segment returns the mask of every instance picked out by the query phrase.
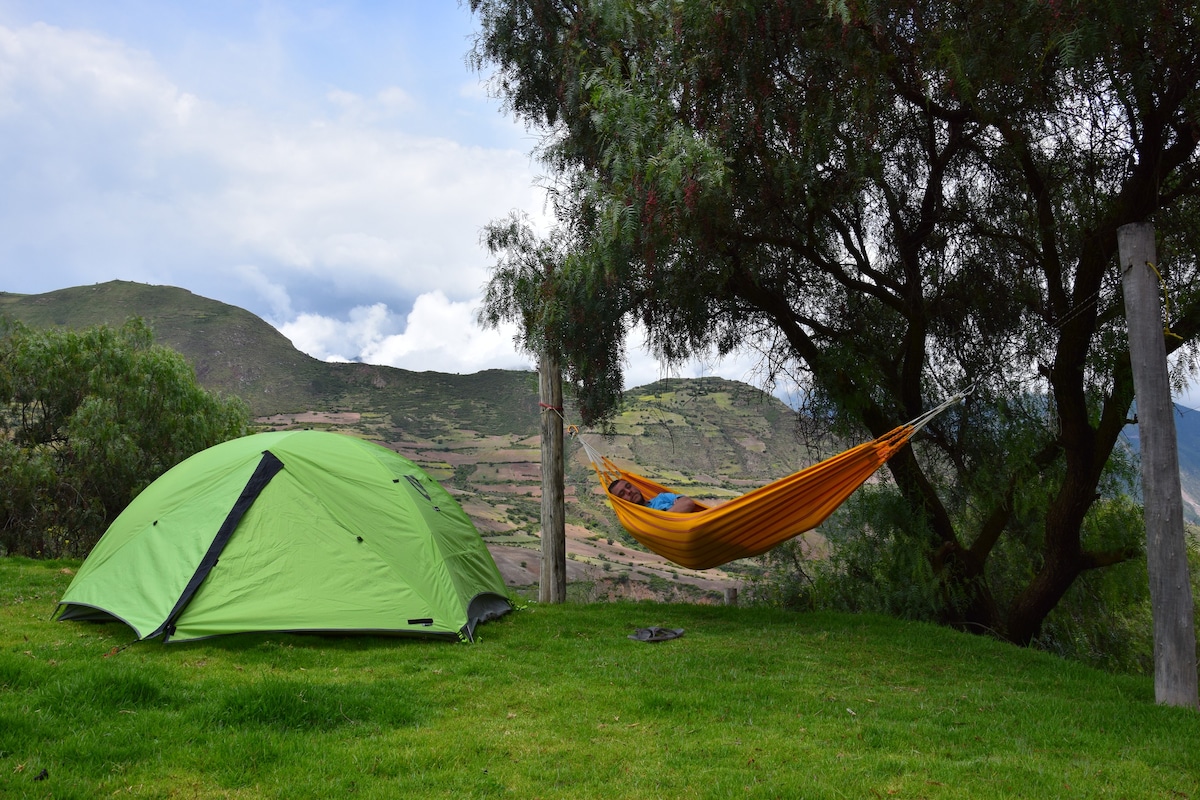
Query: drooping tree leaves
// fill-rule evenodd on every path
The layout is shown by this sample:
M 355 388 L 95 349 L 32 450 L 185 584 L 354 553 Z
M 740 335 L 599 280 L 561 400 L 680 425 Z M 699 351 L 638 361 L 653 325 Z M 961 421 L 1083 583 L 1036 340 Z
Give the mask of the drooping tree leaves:
M 889 473 L 911 510 L 894 535 L 923 552 L 945 588 L 941 619 L 1027 643 L 1080 573 L 1138 556 L 1139 531 L 1094 537 L 1088 527 L 1123 515 L 1098 514 L 1119 463 L 1110 460 L 1133 400 L 1115 235 L 1122 224 L 1150 221 L 1158 228 L 1176 381 L 1194 369 L 1200 308 L 1196 199 L 1200 184 L 1200 30 L 1191 4 L 1152 2 L 890 2 L 547 0 L 471 0 L 482 25 L 472 61 L 494 71 L 493 85 L 513 113 L 546 131 L 540 152 L 558 180 L 559 218 L 574 238 L 581 284 L 620 286 L 604 310 L 624 329 L 641 322 L 657 355 L 675 361 L 703 349 L 757 348 L 769 375 L 788 375 L 802 385 L 810 406 L 844 433 L 879 435 L 957 389 L 974 386 L 969 404 L 937 421 L 920 443 L 889 462 Z M 578 351 L 567 341 L 562 354 L 569 365 Z

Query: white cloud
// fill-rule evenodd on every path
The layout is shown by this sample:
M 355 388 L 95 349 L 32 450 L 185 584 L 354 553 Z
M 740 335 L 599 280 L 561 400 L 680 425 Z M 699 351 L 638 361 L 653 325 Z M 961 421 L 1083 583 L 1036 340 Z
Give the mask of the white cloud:
M 410 313 L 401 318 L 381 303 L 353 309 L 345 321 L 306 313 L 279 327 L 298 349 L 320 359 L 338 361 L 353 360 L 402 368 L 413 371 L 434 371 L 450 373 L 472 373 L 491 368 L 528 369 L 532 360 L 517 351 L 513 343 L 514 329 L 510 326 L 495 330 L 481 328 L 475 321 L 478 305 L 476 301 L 451 301 L 440 290 L 418 296 Z
M 691 378 L 717 376 L 755 384 L 760 359 L 752 350 L 740 351 L 719 359 L 714 355 L 701 355 L 675 367 L 670 367 L 654 358 L 647 349 L 645 328 L 639 324 L 631 331 L 627 340 L 625 382 L 626 388 L 644 385 L 666 378 Z
M 290 57 L 277 37 L 233 46 L 237 53 L 200 50 L 172 63 L 196 66 L 216 58 L 212 73 L 171 74 L 151 53 L 98 33 L 38 23 L 0 28 L 0 264 L 6 264 L 4 290 L 30 293 L 118 278 L 173 285 L 245 308 L 271 321 L 303 351 L 325 360 L 359 360 L 411 369 L 467 373 L 489 368 L 530 368 L 534 359 L 515 350 L 512 330 L 482 330 L 473 319 L 491 261 L 478 242 L 483 225 L 520 208 L 541 231 L 547 224 L 544 191 L 534 187 L 534 168 L 528 155 L 535 138 L 496 110 L 477 80 L 440 76 L 444 103 L 431 103 L 427 75 L 421 84 L 343 87 L 325 82 L 309 99 L 282 97 L 269 107 L 254 101 L 293 87 L 282 74 Z M 689 364 L 669 373 L 644 352 L 636 335 L 628 352 L 627 385 L 643 385 L 670 374 L 748 377 L 752 371 L 739 360 Z M 225 55 L 248 67 L 248 103 L 228 86 L 236 73 Z M 469 131 L 474 145 L 453 139 Z
M 508 324 L 497 330 L 481 328 L 476 321 L 479 300 L 451 301 L 440 290 L 420 295 L 407 315 L 397 314 L 381 303 L 353 308 L 344 320 L 316 314 L 301 314 L 277 327 L 300 350 L 323 361 L 356 361 L 410 370 L 468 374 L 491 368 L 525 370 L 538 368 L 535 357 L 519 351 L 514 343 L 515 326 Z M 669 369 L 646 351 L 644 331 L 639 326 L 631 332 L 626 353 L 625 388 L 639 387 L 666 378 L 721 376 L 755 385 L 759 358 L 755 353 L 737 353 L 723 359 L 699 358 Z M 782 386 L 775 392 L 787 403 L 790 399 Z
M 482 328 L 475 322 L 478 306 L 476 301 L 457 302 L 449 300 L 441 291 L 419 296 L 407 317 L 404 333 L 383 338 L 372 348 L 364 350 L 362 358 L 372 363 L 414 365 L 405 368 L 470 373 L 493 367 L 525 369 L 530 363 L 529 357 L 518 353 L 513 343 L 514 328 L 508 325 L 496 330 Z
M 288 307 L 262 288 L 286 285 L 297 312 L 342 316 L 353 306 L 377 300 L 398 308 L 420 294 L 441 290 L 450 300 L 464 301 L 479 295 L 490 264 L 477 239 L 484 224 L 518 207 L 537 213 L 542 204 L 527 155 L 514 149 L 464 145 L 444 137 L 412 134 L 387 122 L 415 111 L 418 105 L 403 87 L 388 87 L 368 98 L 335 89 L 327 94 L 344 114 L 295 120 L 220 105 L 184 91 L 147 55 L 100 36 L 38 24 L 18 29 L 0 27 L 0 182 L 6 184 L 5 214 L 0 215 L 0 263 L 41 259 L 48 268 L 28 272 L 9 291 L 41 291 L 116 277 L 179 285 L 268 316 Z M 246 303 L 246 289 L 255 301 L 267 301 L 268 308 Z
M 379 91 L 370 99 L 342 89 L 332 89 L 326 93 L 326 98 L 340 113 L 339 120 L 357 125 L 378 123 L 399 115 L 421 113 L 421 106 L 411 93 L 398 86 L 390 86 Z
M 389 113 L 399 113 L 415 111 L 418 107 L 417 103 L 410 93 L 399 87 L 392 86 L 380 91 L 377 96 L 380 106 Z
M 257 297 L 267 304 L 269 311 L 265 316 L 269 320 L 285 320 L 292 319 L 295 315 L 293 310 L 290 296 L 285 286 L 272 281 L 266 276 L 254 265 L 239 265 L 234 270 L 242 284 L 252 289 Z
M 297 349 L 323 361 L 354 361 L 343 353 L 354 353 L 357 341 L 362 337 L 360 330 L 354 326 L 353 320 L 345 322 L 321 315 L 305 313 L 297 316 L 291 321 L 277 326 L 281 333 L 288 338 Z
M 210 205 L 203 212 L 229 241 L 266 263 L 285 281 L 292 275 L 322 278 L 343 295 L 409 296 L 438 289 L 459 300 L 477 295 L 487 277 L 488 262 L 478 242 L 479 230 L 496 215 L 540 201 L 531 185 L 528 157 L 516 152 L 463 146 L 449 140 L 412 137 L 402 133 L 325 120 L 296 130 L 277 130 L 261 125 L 242 125 L 227 133 L 220 122 L 205 139 L 223 143 L 209 152 L 225 176 L 225 186 L 203 199 Z

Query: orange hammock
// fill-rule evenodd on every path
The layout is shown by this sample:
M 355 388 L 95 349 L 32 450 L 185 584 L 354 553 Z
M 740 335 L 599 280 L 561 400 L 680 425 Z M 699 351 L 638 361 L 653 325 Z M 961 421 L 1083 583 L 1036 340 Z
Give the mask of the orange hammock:
M 583 443 L 618 519 L 634 538 L 650 550 L 682 566 L 693 569 L 706 569 L 762 553 L 787 540 L 816 527 L 935 416 L 962 399 L 966 394 L 960 394 L 913 421 L 899 426 L 890 432 L 725 503 L 711 507 L 698 503 L 702 510 L 692 513 L 659 511 L 624 500 L 606 491 L 614 479 L 628 479 L 647 499 L 670 490 L 642 476 L 623 471 L 585 442 Z

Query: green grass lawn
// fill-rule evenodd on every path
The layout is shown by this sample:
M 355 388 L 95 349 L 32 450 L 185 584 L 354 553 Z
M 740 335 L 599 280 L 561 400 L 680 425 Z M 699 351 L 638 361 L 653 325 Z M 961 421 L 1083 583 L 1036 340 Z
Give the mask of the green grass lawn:
M 51 614 L 76 564 L 0 558 L 0 797 L 545 798 L 1200 798 L 1200 712 L 1155 706 L 1150 678 L 1114 676 L 979 637 L 876 617 L 790 613 L 766 609 L 656 604 L 530 605 L 478 629 L 479 641 L 469 645 L 395 638 L 252 635 L 181 644 L 133 643 L 125 626 L 52 622 Z M 654 625 L 687 629 L 683 638 L 651 645 L 627 638 L 635 629 Z

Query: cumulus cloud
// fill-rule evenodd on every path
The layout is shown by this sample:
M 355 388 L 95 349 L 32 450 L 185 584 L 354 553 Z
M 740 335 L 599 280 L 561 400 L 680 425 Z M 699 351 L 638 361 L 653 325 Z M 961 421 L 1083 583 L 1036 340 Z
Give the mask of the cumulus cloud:
M 699 356 L 679 365 L 668 365 L 655 359 L 650 353 L 646 343 L 647 339 L 645 329 L 639 324 L 631 331 L 627 341 L 625 380 L 626 387 L 642 386 L 666 378 L 695 378 L 716 376 L 756 384 L 760 361 L 758 354 L 750 350 L 734 353 L 721 359 L 713 354 Z
M 534 139 L 503 118 L 477 82 L 442 77 L 443 95 L 432 105 L 426 82 L 361 89 L 324 84 L 306 101 L 260 103 L 289 56 L 273 36 L 262 54 L 237 44 L 236 62 L 249 71 L 251 102 L 240 102 L 228 85 L 235 70 L 217 66 L 214 75 L 174 74 L 151 53 L 99 33 L 40 23 L 0 26 L 0 260 L 6 266 L 4 291 L 32 293 L 114 279 L 173 285 L 250 310 L 277 326 L 299 349 L 321 359 L 362 361 L 411 369 L 467 373 L 489 368 L 530 368 L 533 359 L 515 349 L 512 330 L 483 330 L 473 320 L 491 262 L 478 240 L 483 225 L 520 208 L 538 228 L 546 229 L 545 199 L 527 152 Z M 635 339 L 629 351 L 628 385 L 646 384 L 668 374 L 744 376 L 740 363 L 694 363 L 670 373 L 647 356 Z M 180 61 L 194 67 L 225 53 L 200 51 Z
M 410 312 L 398 315 L 382 303 L 356 307 L 342 319 L 316 314 L 301 314 L 277 327 L 300 350 L 323 361 L 353 361 L 397 367 L 408 370 L 468 374 L 487 369 L 537 369 L 536 359 L 518 350 L 514 343 L 516 327 L 508 324 L 497 330 L 481 328 L 476 321 L 479 301 L 454 301 L 438 290 L 417 297 Z M 749 352 L 723 358 L 698 358 L 672 368 L 655 360 L 645 348 L 645 333 L 640 327 L 631 332 L 624 381 L 627 388 L 645 385 L 666 378 L 721 376 L 754 384 L 759 358 Z
M 392 366 L 415 371 L 434 371 L 452 373 L 472 373 L 491 368 L 528 369 L 532 359 L 516 351 L 513 341 L 515 329 L 508 325 L 496 330 L 482 328 L 475 322 L 478 306 L 475 301 L 451 301 L 440 290 L 418 296 L 411 311 L 402 317 L 393 313 L 382 303 L 356 308 L 343 320 L 311 314 L 303 314 L 279 327 L 296 347 L 322 360 L 337 361 L 355 361 Z
M 352 92 L 338 89 L 330 90 L 326 96 L 328 101 L 341 111 L 340 116 L 343 121 L 352 121 L 359 124 L 376 122 L 399 115 L 420 113 L 421 108 L 419 102 L 409 92 L 398 86 L 389 86 L 377 92 L 373 98 L 365 98 Z
M 479 296 L 489 265 L 477 239 L 483 225 L 513 208 L 540 209 L 528 156 L 515 149 L 464 145 L 444 137 L 415 135 L 387 122 L 417 111 L 417 101 L 401 87 L 389 87 L 368 98 L 333 89 L 329 94 L 336 113 L 295 120 L 217 104 L 186 92 L 147 55 L 98 35 L 37 24 L 22 28 L 0 28 L 0 167 L 5 184 L 6 212 L 0 222 L 0 258 L 43 259 L 62 280 L 47 288 L 44 269 L 27 276 L 27 287 L 41 291 L 74 284 L 83 273 L 174 284 L 232 303 L 255 297 L 251 309 L 265 316 L 279 314 L 280 298 L 258 294 L 266 285 L 289 286 L 292 304 L 299 313 L 344 315 L 347 309 L 376 300 L 398 307 L 417 295 L 437 290 L 456 302 Z

